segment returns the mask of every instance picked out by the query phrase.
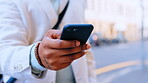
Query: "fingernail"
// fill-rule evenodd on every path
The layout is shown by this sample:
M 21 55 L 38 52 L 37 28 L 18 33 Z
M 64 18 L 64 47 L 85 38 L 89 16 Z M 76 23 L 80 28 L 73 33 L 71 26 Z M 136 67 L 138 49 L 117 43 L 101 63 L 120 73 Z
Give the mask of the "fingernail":
M 85 49 L 84 54 L 84 55 L 89 51 L 87 51 Z
M 89 45 L 88 43 L 86 46 L 86 49 L 90 49 L 91 47 L 90 43 Z
M 78 41 L 75 42 L 77 47 L 78 46 L 80 45 L 80 42 Z

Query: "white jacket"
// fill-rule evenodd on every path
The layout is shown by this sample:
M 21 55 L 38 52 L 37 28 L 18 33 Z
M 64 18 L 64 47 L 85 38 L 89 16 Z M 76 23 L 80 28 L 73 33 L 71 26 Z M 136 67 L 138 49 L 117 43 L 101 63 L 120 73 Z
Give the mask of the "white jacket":
M 33 44 L 41 40 L 46 32 L 51 29 L 56 24 L 58 17 L 58 15 L 51 3 L 50 0 L 0 0 L 0 52 L 0 73 L 7 75 L 12 76 L 18 79 L 15 83 L 55 83 L 56 71 L 48 70 L 46 76 L 42 79 L 38 79 L 33 76 L 31 72 L 31 69 L 29 64 L 30 50 Z M 87 55 L 77 60 L 72 63 L 72 67 L 74 72 L 74 75 L 77 83 L 95 83 L 96 81 L 94 71 L 94 65 L 93 58 L 91 55 Z M 84 0 L 70 0 L 70 3 L 67 11 L 60 26 L 61 27 L 62 27 L 66 24 L 71 23 L 83 23 L 83 19 L 84 19 L 83 15 L 84 9 Z M 61 0 L 59 13 L 62 11 L 65 6 L 67 2 L 67 0 Z

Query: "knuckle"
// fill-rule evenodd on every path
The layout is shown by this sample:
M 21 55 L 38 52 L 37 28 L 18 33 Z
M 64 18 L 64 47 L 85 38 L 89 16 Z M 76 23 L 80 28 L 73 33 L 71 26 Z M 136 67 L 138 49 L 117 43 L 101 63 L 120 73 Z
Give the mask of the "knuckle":
M 47 58 L 50 58 L 54 56 L 56 54 L 54 52 L 50 51 L 51 52 L 48 51 L 46 52 L 45 53 Z
M 64 44 L 63 43 L 62 41 L 57 41 L 57 46 L 60 47 Z
M 44 49 L 42 50 L 41 51 L 42 55 L 46 57 L 47 58 L 51 56 L 52 55 L 54 55 L 54 52 L 52 50 L 48 49 Z M 49 52 L 49 50 L 50 50 L 50 51 Z
M 67 56 L 65 61 L 67 62 L 69 62 L 73 61 L 73 58 L 71 54 L 68 58 Z
M 51 66 L 55 66 L 55 61 L 53 60 L 49 60 L 49 62 L 48 62 Z
M 47 43 L 47 42 L 46 38 L 44 38 L 41 43 L 42 47 L 45 48 L 48 46 Z
M 71 62 L 72 61 L 76 59 L 75 55 L 71 55 L 70 58 Z
M 43 53 L 44 56 L 48 57 L 48 53 L 49 52 L 45 51 Z
M 49 56 L 55 55 L 55 53 L 51 51 L 49 52 L 48 53 Z

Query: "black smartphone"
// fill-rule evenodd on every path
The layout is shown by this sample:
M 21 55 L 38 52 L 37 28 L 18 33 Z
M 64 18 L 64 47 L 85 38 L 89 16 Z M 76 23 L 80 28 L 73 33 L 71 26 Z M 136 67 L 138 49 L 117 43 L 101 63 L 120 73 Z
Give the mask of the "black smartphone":
M 61 37 L 60 39 L 65 40 L 76 40 L 80 41 L 81 44 L 85 44 L 87 41 L 90 35 L 94 28 L 92 24 L 67 24 L 69 25 L 65 25 L 62 32 Z

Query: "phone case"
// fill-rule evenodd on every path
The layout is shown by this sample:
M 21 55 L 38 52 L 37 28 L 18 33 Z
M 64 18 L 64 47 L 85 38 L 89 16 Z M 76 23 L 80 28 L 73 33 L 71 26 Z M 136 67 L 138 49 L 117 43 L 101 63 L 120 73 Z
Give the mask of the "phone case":
M 69 24 L 65 26 L 64 27 L 61 35 L 61 39 L 64 40 L 76 40 L 80 41 L 81 44 L 85 44 L 87 41 L 90 35 L 93 30 L 94 26 L 93 28 L 93 25 L 89 24 Z

